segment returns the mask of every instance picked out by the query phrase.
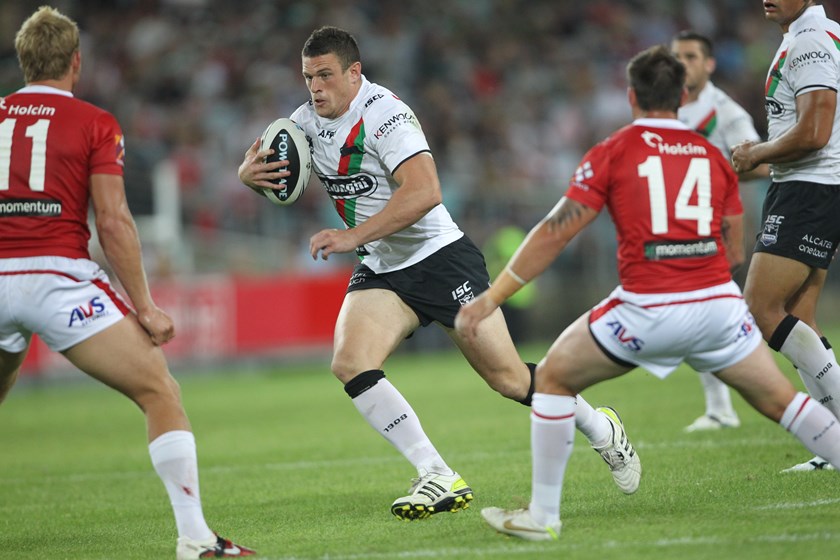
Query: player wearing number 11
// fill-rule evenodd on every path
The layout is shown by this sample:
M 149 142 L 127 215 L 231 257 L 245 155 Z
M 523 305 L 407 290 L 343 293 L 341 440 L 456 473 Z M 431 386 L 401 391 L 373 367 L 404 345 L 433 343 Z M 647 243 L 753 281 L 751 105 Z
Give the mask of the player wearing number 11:
M 826 407 L 796 390 L 776 366 L 731 275 L 729 266 L 743 259 L 742 214 L 737 177 L 718 149 L 677 120 L 677 109 L 685 98 L 685 68 L 663 45 L 642 52 L 628 64 L 629 100 L 635 121 L 590 150 L 572 179 L 566 195 L 532 231 L 490 288 L 460 310 L 455 327 L 467 337 L 495 309 L 526 282 L 543 272 L 574 236 L 606 206 L 617 228 L 620 285 L 608 298 L 566 328 L 537 367 L 531 417 L 532 467 L 532 495 L 529 509 L 509 510 L 487 508 L 481 512 L 489 524 L 499 531 L 532 540 L 554 539 L 559 535 L 562 480 L 574 443 L 574 395 L 590 386 L 641 367 L 664 379 L 684 361 L 697 370 L 714 372 L 764 415 L 782 425 L 807 447 L 836 466 L 840 463 L 840 423 Z
M 80 32 L 74 21 L 45 5 L 25 21 L 16 35 L 15 46 L 26 83 L 24 88 L 0 100 L 0 331 L 0 403 L 11 390 L 34 333 L 85 373 L 126 395 L 145 413 L 151 460 L 169 495 L 179 535 L 176 551 L 177 559 L 251 556 L 255 552 L 217 536 L 208 526 L 203 515 L 198 482 L 196 444 L 180 398 L 179 387 L 170 374 L 161 346 L 175 335 L 172 319 L 152 301 L 144 271 L 136 227 L 126 202 L 123 175 L 124 156 L 121 129 L 112 115 L 72 95 L 81 73 Z M 108 277 L 89 256 L 88 205 L 92 204 L 102 250 L 135 308 L 133 312 L 111 286 Z M 139 547 L 154 555 L 145 540 Z

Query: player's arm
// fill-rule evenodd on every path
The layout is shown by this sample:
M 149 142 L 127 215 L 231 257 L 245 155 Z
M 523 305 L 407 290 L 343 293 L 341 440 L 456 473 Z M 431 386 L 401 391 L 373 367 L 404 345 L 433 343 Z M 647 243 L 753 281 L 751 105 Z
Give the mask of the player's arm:
M 724 141 L 731 151 L 734 146 L 745 141 L 759 141 L 760 137 L 754 126 L 753 120 L 750 116 L 743 108 L 739 108 L 735 117 L 730 120 L 723 133 Z M 770 177 L 770 169 L 768 163 L 762 163 L 753 169 L 738 174 L 740 181 L 748 181 Z
M 721 235 L 726 257 L 730 267 L 730 269 L 733 273 L 742 266 L 745 260 L 743 220 L 743 214 L 728 215 L 722 216 L 721 231 Z
M 90 191 L 99 241 L 105 256 L 134 306 L 140 323 L 147 332 L 154 343 L 159 345 L 169 341 L 174 335 L 174 326 L 170 317 L 156 306 L 152 299 L 142 261 L 141 246 L 136 226 L 127 204 L 123 179 L 120 175 L 104 174 L 95 174 L 90 176 Z
M 740 174 L 755 169 L 760 163 L 784 163 L 798 160 L 822 148 L 830 141 L 837 101 L 837 92 L 829 89 L 821 89 L 802 94 L 796 98 L 797 123 L 775 140 L 760 143 L 748 142 L 740 144 L 733 149 L 732 156 L 733 169 Z
M 574 237 L 598 216 L 598 211 L 564 196 L 547 216 L 532 229 L 503 270 L 488 289 L 460 310 L 456 318 L 456 328 L 467 335 L 474 334 L 479 323 L 527 283 L 544 272 Z
M 310 254 L 316 259 L 319 252 L 324 260 L 331 254 L 353 251 L 359 246 L 388 236 L 411 226 L 442 202 L 442 193 L 434 161 L 429 152 L 422 152 L 406 160 L 398 167 L 393 176 L 399 186 L 393 193 L 389 201 L 382 210 L 355 227 L 347 230 L 330 229 L 321 231 L 310 239 Z
M 739 173 L 739 179 L 742 181 L 748 181 L 766 178 L 770 176 L 770 168 L 768 163 L 762 163 L 750 171 Z

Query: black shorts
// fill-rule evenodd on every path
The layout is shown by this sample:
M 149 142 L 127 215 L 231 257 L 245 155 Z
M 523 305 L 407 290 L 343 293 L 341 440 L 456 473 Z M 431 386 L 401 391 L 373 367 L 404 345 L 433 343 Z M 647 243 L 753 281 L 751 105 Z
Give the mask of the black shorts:
M 763 229 L 757 236 L 754 251 L 768 253 L 792 259 L 814 268 L 828 269 L 840 240 L 840 185 L 829 185 L 800 181 L 772 182 L 765 199 L 762 213 Z
M 378 274 L 362 263 L 355 267 L 347 289 L 348 293 L 353 291 L 377 288 L 393 291 L 415 312 L 423 327 L 434 321 L 453 329 L 455 317 L 461 306 L 467 303 L 489 287 L 489 277 L 483 255 L 467 235 L 440 249 L 420 262 L 401 270 Z

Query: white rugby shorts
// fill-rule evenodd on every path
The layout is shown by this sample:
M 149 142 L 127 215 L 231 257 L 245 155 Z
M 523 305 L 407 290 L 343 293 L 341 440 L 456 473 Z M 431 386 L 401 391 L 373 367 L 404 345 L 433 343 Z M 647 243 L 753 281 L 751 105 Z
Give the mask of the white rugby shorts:
M 16 354 L 26 348 L 34 332 L 54 351 L 63 351 L 81 342 L 116 323 L 132 311 L 111 286 L 107 276 L 95 262 L 85 259 L 73 259 L 61 257 L 0 258 L 0 349 Z
M 613 359 L 642 367 L 660 378 L 665 378 L 684 361 L 696 370 L 717 372 L 746 358 L 762 341 L 761 335 L 736 283 L 730 281 L 725 284 L 688 292 L 656 294 L 639 294 L 626 291 L 620 286 L 590 311 L 589 328 L 596 341 Z

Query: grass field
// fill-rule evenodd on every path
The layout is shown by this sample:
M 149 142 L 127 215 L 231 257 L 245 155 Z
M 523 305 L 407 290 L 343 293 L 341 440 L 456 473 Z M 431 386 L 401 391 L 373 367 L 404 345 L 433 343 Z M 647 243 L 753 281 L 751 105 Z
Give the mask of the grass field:
M 626 497 L 614 487 L 608 469 L 580 435 L 568 469 L 562 507 L 564 525 L 560 543 L 526 543 L 496 534 L 479 517 L 481 506 L 524 506 L 530 493 L 529 417 L 526 408 L 494 395 L 455 352 L 394 356 L 385 371 L 411 402 L 439 450 L 473 487 L 476 497 L 470 510 L 410 523 L 397 521 L 388 511 L 392 501 L 406 492 L 414 469 L 362 420 L 323 360 L 260 370 L 180 376 L 184 397 L 197 437 L 205 514 L 213 529 L 274 559 L 554 558 L 643 559 L 751 559 L 836 558 L 840 543 L 840 479 L 835 472 L 783 475 L 778 471 L 810 457 L 792 436 L 746 407 L 742 398 L 735 396 L 743 427 L 713 434 L 684 434 L 681 429 L 703 411 L 700 384 L 694 373 L 682 369 L 663 382 L 640 370 L 585 392 L 592 405 L 609 404 L 620 410 L 645 470 L 639 493 Z M 166 495 L 149 462 L 141 414 L 124 397 L 91 382 L 17 387 L 0 410 L 0 558 L 31 559 L 174 558 L 175 529 Z M 523 357 L 538 360 L 545 347 L 524 347 Z

